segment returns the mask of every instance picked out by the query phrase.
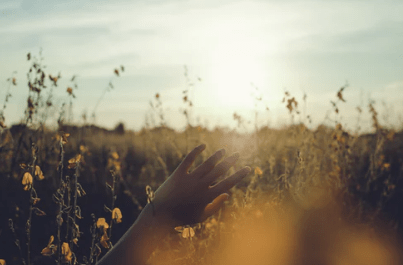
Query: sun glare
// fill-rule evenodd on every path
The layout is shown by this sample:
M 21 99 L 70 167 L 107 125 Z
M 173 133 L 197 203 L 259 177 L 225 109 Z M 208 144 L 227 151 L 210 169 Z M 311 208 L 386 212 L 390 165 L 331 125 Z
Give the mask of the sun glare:
M 212 54 L 212 58 L 211 77 L 213 93 L 217 104 L 221 107 L 235 109 L 253 109 L 254 105 L 253 94 L 254 89 L 251 83 L 263 85 L 267 83 L 267 74 L 264 65 L 257 59 L 255 47 L 251 41 L 245 40 L 241 43 L 239 38 L 235 39 L 229 38 L 217 45 Z

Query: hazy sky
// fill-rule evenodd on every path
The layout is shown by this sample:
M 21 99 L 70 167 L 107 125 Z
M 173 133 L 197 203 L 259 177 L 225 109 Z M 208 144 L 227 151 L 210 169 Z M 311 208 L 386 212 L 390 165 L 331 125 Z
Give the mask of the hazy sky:
M 5 111 L 7 125 L 18 121 L 23 117 L 28 93 L 26 74 L 31 62 L 27 62 L 27 52 L 37 56 L 42 46 L 46 73 L 57 75 L 60 70 L 62 77 L 55 92 L 56 114 L 63 102 L 68 100 L 66 89 L 72 76 L 77 75 L 78 88 L 74 102 L 74 121 L 81 122 L 81 114 L 86 111 L 90 115 L 108 83 L 112 81 L 115 89 L 107 93 L 97 109 L 97 124 L 111 128 L 122 120 L 129 128 L 138 129 L 143 126 L 146 113 L 150 111 L 149 101 L 154 99 L 156 93 L 160 93 L 168 124 L 176 128 L 184 128 L 185 119 L 178 109 L 183 108 L 182 92 L 186 87 L 184 64 L 188 67 L 190 80 L 196 84 L 191 95 L 194 105 L 194 118 L 199 117 L 202 124 L 236 126 L 231 114 L 236 112 L 248 120 L 254 120 L 253 83 L 262 93 L 263 103 L 258 105 L 260 124 L 282 125 L 290 123 L 288 111 L 281 101 L 286 89 L 298 100 L 303 111 L 302 96 L 307 93 L 306 115 L 312 116 L 313 126 L 324 121 L 327 112 L 332 109 L 330 100 L 335 101 L 338 88 L 349 82 L 343 97 L 348 101 L 339 105 L 341 122 L 354 130 L 358 114 L 355 107 L 362 105 L 361 127 L 369 129 L 368 99 L 375 100 L 382 124 L 402 123 L 403 101 L 403 0 L 364 1 L 360 0 L 338 1 L 300 1 L 296 0 L 248 1 L 215 0 L 193 1 L 173 1 L 29 0 L 0 0 L 0 104 L 4 100 L 6 92 L 6 80 L 16 69 L 18 86 L 12 89 L 12 97 Z M 113 73 L 113 69 L 121 65 L 125 65 L 125 71 L 119 79 Z M 265 111 L 265 104 L 271 111 Z

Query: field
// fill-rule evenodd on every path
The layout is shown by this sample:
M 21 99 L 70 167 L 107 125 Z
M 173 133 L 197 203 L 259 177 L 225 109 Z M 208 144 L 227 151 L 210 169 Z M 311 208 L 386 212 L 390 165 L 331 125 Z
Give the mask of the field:
M 190 150 L 204 142 L 208 147 L 196 161 L 197 166 L 220 148 L 225 148 L 228 156 L 237 150 L 242 156 L 227 176 L 246 165 L 252 168 L 251 174 L 230 191 L 231 195 L 224 208 L 205 222 L 176 229 L 158 247 L 148 261 L 152 264 L 402 264 L 401 244 L 403 237 L 403 216 L 401 209 L 403 194 L 403 132 L 401 127 L 383 128 L 373 103 L 369 101 L 367 110 L 372 115 L 373 133 L 364 135 L 348 131 L 336 122 L 334 127 L 320 126 L 312 131 L 302 122 L 279 129 L 260 127 L 252 133 L 244 134 L 226 128 L 206 129 L 201 125 L 189 124 L 183 133 L 164 126 L 164 114 L 159 107 L 160 95 L 149 95 L 155 102 L 153 108 L 159 120 L 137 132 L 127 131 L 122 123 L 113 130 L 103 129 L 89 123 L 79 127 L 65 122 L 67 114 L 61 110 L 58 124 L 51 129 L 42 122 L 53 103 L 42 94 L 57 85 L 58 77 L 46 74 L 37 61 L 29 55 L 32 65 L 29 75 L 29 96 L 27 100 L 25 123 L 8 125 L 0 109 L 0 213 L 0 264 L 94 264 L 112 247 L 131 225 L 147 202 L 150 187 L 154 191 L 175 169 Z M 298 114 L 298 100 L 286 93 L 284 103 L 291 116 Z M 337 105 L 344 101 L 342 87 L 335 95 L 334 111 L 338 112 Z M 104 233 L 98 228 L 101 221 L 109 223 L 109 230 Z M 67 87 L 65 97 L 74 97 L 74 87 Z M 235 114 L 234 119 L 242 126 L 243 118 Z M 15 86 L 16 80 L 11 76 L 8 81 L 10 86 Z M 185 97 L 184 101 L 189 111 L 192 106 Z M 113 69 L 118 76 L 124 67 Z

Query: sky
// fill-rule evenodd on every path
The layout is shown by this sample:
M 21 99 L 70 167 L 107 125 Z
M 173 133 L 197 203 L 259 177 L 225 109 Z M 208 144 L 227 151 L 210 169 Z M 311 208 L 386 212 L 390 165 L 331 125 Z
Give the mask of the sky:
M 60 0 L 1 0 L 0 5 L 0 104 L 4 101 L 8 85 L 6 80 L 16 71 L 17 86 L 10 89 L 12 95 L 4 112 L 7 124 L 18 123 L 24 116 L 28 94 L 27 73 L 31 64 L 27 59 L 27 52 L 38 57 L 41 48 L 47 73 L 56 76 L 60 71 L 61 77 L 54 91 L 54 119 L 56 119 L 63 103 L 70 100 L 66 91 L 72 76 L 76 74 L 78 87 L 74 92 L 72 120 L 78 124 L 83 124 L 82 113 L 89 115 L 95 110 L 97 124 L 111 129 L 121 121 L 130 129 L 139 130 L 145 125 L 146 116 L 151 114 L 150 100 L 155 103 L 155 94 L 159 94 L 167 125 L 181 131 L 185 126 L 183 91 L 190 87 L 189 98 L 193 103 L 190 119 L 192 125 L 200 124 L 212 128 L 216 126 L 235 128 L 238 124 L 233 118 L 234 111 L 245 119 L 245 130 L 254 129 L 256 111 L 259 126 L 281 127 L 292 122 L 309 121 L 305 116 L 310 116 L 312 128 L 323 123 L 331 126 L 336 121 L 354 131 L 359 125 L 362 132 L 371 130 L 371 121 L 368 106 L 369 101 L 374 101 L 382 125 L 394 127 L 403 125 L 403 1 L 397 0 L 369 1 L 357 0 L 342 1 L 262 0 L 239 1 L 235 0 L 174 1 L 152 0 L 148 1 Z M 295 114 L 294 121 L 282 100 L 287 90 L 299 103 L 300 114 Z M 335 113 L 330 101 L 337 101 L 337 90 L 348 84 L 342 94 L 346 102 L 338 102 L 339 114 Z M 122 64 L 126 70 L 118 77 L 112 71 Z M 98 103 L 110 81 L 115 89 L 106 92 L 96 109 Z M 357 106 L 361 107 L 363 111 L 360 115 Z

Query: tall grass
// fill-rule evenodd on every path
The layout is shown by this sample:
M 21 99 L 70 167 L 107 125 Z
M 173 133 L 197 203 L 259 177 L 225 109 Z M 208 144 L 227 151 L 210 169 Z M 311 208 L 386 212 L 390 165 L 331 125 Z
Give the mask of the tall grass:
M 281 130 L 259 125 L 257 106 L 264 102 L 256 86 L 254 131 L 248 134 L 222 128 L 208 129 L 190 119 L 194 100 L 191 95 L 192 83 L 185 68 L 187 87 L 182 93 L 187 127 L 182 134 L 166 126 L 162 94 L 155 94 L 150 104 L 155 117 L 140 132 L 124 131 L 124 126 L 111 131 L 87 124 L 80 127 L 65 123 L 71 116 L 77 84 L 74 77 L 66 90 L 66 104 L 55 107 L 52 94 L 62 76 L 45 73 L 41 52 L 38 57 L 26 55 L 32 65 L 27 76 L 29 90 L 24 122 L 10 127 L 3 112 L 10 98 L 11 87 L 18 85 L 14 75 L 8 79 L 5 103 L 1 112 L 0 171 L 1 202 L 0 257 L 9 264 L 95 264 L 113 245 L 131 225 L 154 191 L 175 169 L 190 149 L 201 143 L 206 143 L 206 149 L 196 161 L 196 167 L 219 148 L 226 148 L 228 154 L 237 151 L 241 153 L 241 159 L 227 174 L 231 174 L 245 165 L 251 166 L 255 172 L 230 191 L 232 196 L 221 211 L 203 223 L 177 228 L 162 242 L 150 258 L 151 264 L 357 264 L 400 264 L 401 256 L 397 250 L 401 240 L 403 216 L 399 211 L 402 196 L 403 148 L 402 128 L 386 128 L 381 125 L 374 102 L 369 102 L 367 110 L 371 116 L 374 133 L 363 135 L 344 129 L 339 120 L 339 107 L 345 100 L 343 93 L 348 84 L 337 90 L 329 108 L 328 119 L 334 123 L 333 127 L 321 125 L 315 131 L 307 128 L 310 118 L 306 111 L 306 94 L 301 100 L 285 90 L 283 103 L 290 116 L 291 125 Z M 45 125 L 51 111 L 58 110 L 59 115 L 57 129 L 51 131 Z M 97 107 L 113 86 L 110 82 L 97 102 L 93 114 L 94 121 Z M 241 130 L 248 120 L 234 112 L 233 116 Z M 111 75 L 120 76 L 124 67 L 111 70 Z

